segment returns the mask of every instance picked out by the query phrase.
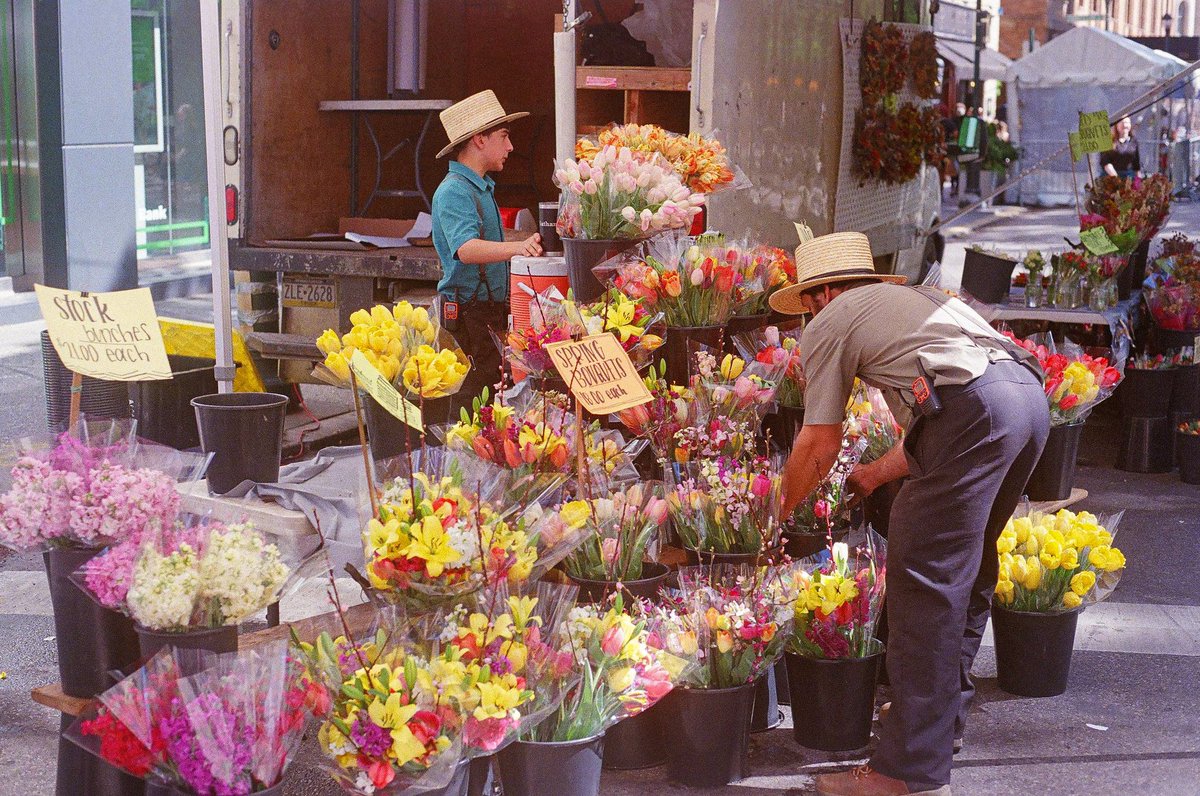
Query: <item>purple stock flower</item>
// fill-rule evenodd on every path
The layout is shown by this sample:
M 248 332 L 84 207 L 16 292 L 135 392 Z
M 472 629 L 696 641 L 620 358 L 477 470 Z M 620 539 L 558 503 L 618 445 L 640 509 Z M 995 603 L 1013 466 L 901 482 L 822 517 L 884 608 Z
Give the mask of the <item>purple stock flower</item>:
M 361 753 L 371 758 L 382 759 L 391 747 L 393 742 L 391 734 L 387 729 L 377 725 L 360 712 L 351 728 L 350 739 L 357 746 Z

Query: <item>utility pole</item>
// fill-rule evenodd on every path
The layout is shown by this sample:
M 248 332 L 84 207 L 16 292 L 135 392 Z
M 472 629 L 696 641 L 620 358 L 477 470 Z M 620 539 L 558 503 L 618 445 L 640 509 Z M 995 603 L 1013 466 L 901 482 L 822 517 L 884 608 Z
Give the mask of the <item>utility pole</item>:
M 973 70 L 973 80 L 974 84 L 973 99 L 974 106 L 977 110 L 982 107 L 983 99 L 981 72 L 981 65 L 982 51 L 985 47 L 986 31 L 986 15 L 983 9 L 983 0 L 977 0 L 975 47 Z

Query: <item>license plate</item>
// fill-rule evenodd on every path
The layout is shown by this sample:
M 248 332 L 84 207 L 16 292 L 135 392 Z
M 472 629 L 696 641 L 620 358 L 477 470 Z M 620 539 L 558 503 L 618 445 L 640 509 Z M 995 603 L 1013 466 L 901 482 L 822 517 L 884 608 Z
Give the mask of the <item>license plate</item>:
M 337 308 L 337 289 L 335 281 L 331 279 L 285 276 L 282 286 L 282 302 L 285 307 Z

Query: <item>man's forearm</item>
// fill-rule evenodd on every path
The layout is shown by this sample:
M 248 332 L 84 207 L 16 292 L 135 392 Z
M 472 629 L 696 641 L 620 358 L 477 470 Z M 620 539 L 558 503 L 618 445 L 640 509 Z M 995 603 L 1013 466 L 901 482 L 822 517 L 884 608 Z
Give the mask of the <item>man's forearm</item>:
M 458 250 L 457 255 L 459 260 L 466 264 L 485 264 L 509 260 L 513 255 L 514 244 L 509 242 L 495 242 L 482 239 L 472 239 L 463 244 Z
M 819 434 L 810 426 L 802 429 L 796 438 L 791 454 L 785 466 L 783 490 L 784 494 L 783 517 L 789 517 L 799 503 L 807 497 L 831 469 L 836 459 L 840 442 L 840 426 L 834 427 L 838 431 Z
M 909 475 L 908 461 L 903 448 L 903 441 L 897 443 L 876 461 L 858 467 L 861 471 L 860 480 L 872 491 L 882 485 Z

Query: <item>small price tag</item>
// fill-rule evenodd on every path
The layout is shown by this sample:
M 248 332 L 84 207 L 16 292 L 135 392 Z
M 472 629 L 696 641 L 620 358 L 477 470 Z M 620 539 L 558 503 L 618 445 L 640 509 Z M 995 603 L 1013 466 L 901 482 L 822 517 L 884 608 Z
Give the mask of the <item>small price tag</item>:
M 372 365 L 361 352 L 355 351 L 349 364 L 359 385 L 377 402 L 392 415 L 419 432 L 424 431 L 420 409 L 405 399 L 385 377 L 381 372 Z
M 1094 255 L 1100 256 L 1117 252 L 1118 250 L 1102 227 L 1092 227 L 1094 228 L 1080 231 L 1080 237 L 1081 241 L 1088 251 Z

